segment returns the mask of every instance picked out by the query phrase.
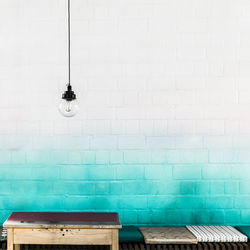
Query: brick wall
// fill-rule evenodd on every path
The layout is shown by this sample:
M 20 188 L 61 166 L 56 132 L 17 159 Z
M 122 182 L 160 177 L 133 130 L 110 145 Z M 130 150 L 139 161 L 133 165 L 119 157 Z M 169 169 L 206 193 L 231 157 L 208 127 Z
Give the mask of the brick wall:
M 80 112 L 75 118 L 65 119 L 58 114 L 57 105 L 67 82 L 67 51 L 66 0 L 9 0 L 0 2 L 0 154 L 0 222 L 4 221 L 11 211 L 118 211 L 123 224 L 172 224 L 176 225 L 204 223 L 209 224 L 250 224 L 250 36 L 249 32 L 250 18 L 250 1 L 243 0 L 72 0 L 72 84 L 80 103 Z

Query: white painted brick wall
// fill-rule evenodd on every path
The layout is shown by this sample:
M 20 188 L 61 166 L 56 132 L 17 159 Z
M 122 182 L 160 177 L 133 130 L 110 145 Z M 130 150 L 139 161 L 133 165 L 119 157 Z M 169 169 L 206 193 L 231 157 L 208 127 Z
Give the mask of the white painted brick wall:
M 112 1 L 82 1 L 72 0 L 72 70 L 73 86 L 76 91 L 81 107 L 79 115 L 71 120 L 64 123 L 57 111 L 56 106 L 67 80 L 66 27 L 66 1 L 25 1 L 11 0 L 7 2 L 1 2 L 1 41 L 0 78 L 4 93 L 0 100 L 1 119 L 5 121 L 1 126 L 1 134 L 24 134 L 32 132 L 36 135 L 47 133 L 54 135 L 72 134 L 78 136 L 82 134 L 113 134 L 115 130 L 120 135 L 130 133 L 135 134 L 158 133 L 148 125 L 142 125 L 149 120 L 163 120 L 169 124 L 165 134 L 195 134 L 210 136 L 228 134 L 228 137 L 238 132 L 234 124 L 241 122 L 239 133 L 250 133 L 247 128 L 250 97 L 249 82 L 249 54 L 250 49 L 249 36 L 246 31 L 249 23 L 249 16 L 247 10 L 249 6 L 247 1 L 198 1 L 194 0 L 187 2 L 180 0 L 173 3 L 169 1 Z
M 115 171 L 111 169 L 113 180 L 130 179 L 157 178 L 150 169 L 151 164 L 160 164 L 159 168 L 164 168 L 164 164 L 170 164 L 173 171 L 168 175 L 175 180 L 206 179 L 220 178 L 214 171 L 220 164 L 236 167 L 241 164 L 244 169 L 250 161 L 250 37 L 249 33 L 250 17 L 250 2 L 246 0 L 113 0 L 72 0 L 72 84 L 80 104 L 80 112 L 75 118 L 66 119 L 58 113 L 57 106 L 67 81 L 67 0 L 9 0 L 0 2 L 0 85 L 1 89 L 0 106 L 0 166 L 11 164 L 43 164 L 47 163 L 63 165 L 113 165 L 121 167 Z M 67 172 L 62 172 L 60 178 L 72 178 L 66 176 Z M 225 177 L 234 178 L 227 169 Z M 122 167 L 127 167 L 127 172 L 121 172 Z M 213 165 L 209 171 L 207 164 Z M 188 174 L 194 170 L 195 175 Z
M 32 133 L 36 135 L 48 133 L 52 136 L 68 134 L 77 136 L 92 134 L 141 134 L 161 134 L 152 122 L 150 126 L 147 120 L 167 122 L 168 128 L 163 129 L 167 135 L 190 134 L 206 135 L 204 147 L 217 144 L 210 136 L 227 134 L 229 140 L 232 133 L 237 137 L 237 132 L 249 134 L 248 123 L 248 106 L 250 101 L 249 79 L 249 54 L 250 49 L 249 36 L 245 31 L 249 25 L 248 5 L 247 1 L 198 1 L 192 0 L 187 3 L 181 0 L 173 3 L 169 1 L 112 1 L 72 1 L 72 70 L 73 86 L 77 94 L 81 107 L 79 115 L 65 123 L 58 113 L 56 107 L 67 80 L 66 27 L 66 1 L 25 1 L 11 0 L 1 3 L 1 57 L 0 61 L 1 83 L 4 93 L 0 100 L 1 119 L 5 121 L 1 126 L 1 134 L 23 134 Z M 239 132 L 237 123 L 240 122 Z

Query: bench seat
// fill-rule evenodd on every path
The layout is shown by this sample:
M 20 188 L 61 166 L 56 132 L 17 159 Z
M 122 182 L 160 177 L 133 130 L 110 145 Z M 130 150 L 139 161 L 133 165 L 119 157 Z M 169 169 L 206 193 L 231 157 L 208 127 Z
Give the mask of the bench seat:
M 240 231 L 240 232 L 244 234 L 248 237 L 248 242 L 250 238 L 250 226 L 237 226 L 236 229 Z
M 144 241 L 143 235 L 142 235 L 137 227 L 133 226 L 123 226 L 119 231 L 119 242 L 122 243 L 132 242 L 139 243 L 143 243 Z

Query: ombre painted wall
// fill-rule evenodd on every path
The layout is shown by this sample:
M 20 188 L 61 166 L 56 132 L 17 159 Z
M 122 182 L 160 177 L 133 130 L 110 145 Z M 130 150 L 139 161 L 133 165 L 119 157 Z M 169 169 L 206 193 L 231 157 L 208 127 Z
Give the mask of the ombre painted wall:
M 177 225 L 188 224 L 250 224 L 250 35 L 249 31 L 250 15 L 250 1 L 243 0 L 72 0 L 72 84 L 80 104 L 80 112 L 76 117 L 69 119 L 60 116 L 57 107 L 67 82 L 67 51 L 66 0 L 9 0 L 0 2 L 0 222 L 2 223 L 12 211 L 118 211 L 123 224 Z

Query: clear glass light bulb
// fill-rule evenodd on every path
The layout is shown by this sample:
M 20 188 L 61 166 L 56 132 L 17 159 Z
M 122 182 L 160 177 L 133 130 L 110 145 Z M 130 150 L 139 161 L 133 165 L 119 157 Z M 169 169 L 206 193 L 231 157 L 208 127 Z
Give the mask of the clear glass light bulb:
M 79 108 L 78 103 L 76 99 L 69 101 L 65 100 L 67 99 L 62 99 L 59 105 L 59 107 L 58 107 L 61 114 L 66 117 L 71 117 L 76 115 L 79 110 Z

